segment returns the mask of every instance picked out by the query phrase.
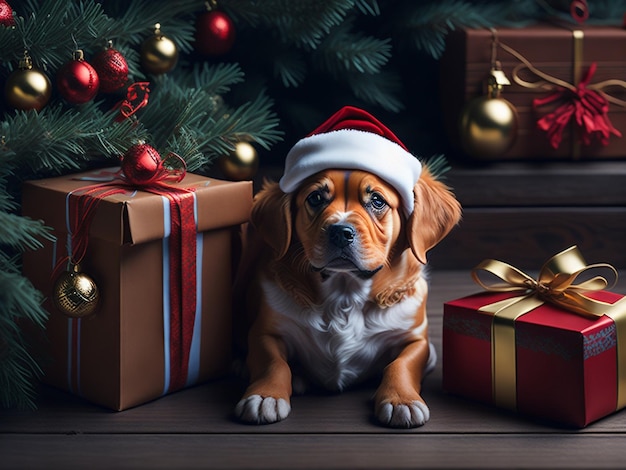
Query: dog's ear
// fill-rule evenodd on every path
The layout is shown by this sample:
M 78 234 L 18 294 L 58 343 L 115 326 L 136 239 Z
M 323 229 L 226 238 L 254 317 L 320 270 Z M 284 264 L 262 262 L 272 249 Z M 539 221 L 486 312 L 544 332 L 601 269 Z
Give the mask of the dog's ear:
M 459 221 L 461 217 L 461 208 L 460 204 L 451 191 L 446 185 L 434 178 L 426 167 L 414 187 L 414 209 L 408 221 L 407 228 L 407 237 L 413 253 L 421 263 L 426 264 L 426 252 L 442 240 Z
M 286 253 L 291 243 L 292 229 L 291 200 L 291 195 L 283 192 L 279 187 L 278 183 L 265 181 L 262 190 L 255 197 L 252 209 L 250 222 L 268 245 L 269 244 L 275 251 L 278 258 L 282 258 Z

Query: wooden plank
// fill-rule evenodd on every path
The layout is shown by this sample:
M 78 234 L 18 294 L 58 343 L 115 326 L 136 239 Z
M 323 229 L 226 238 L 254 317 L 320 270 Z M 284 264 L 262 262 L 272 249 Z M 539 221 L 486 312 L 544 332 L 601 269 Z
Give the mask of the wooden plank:
M 462 221 L 429 255 L 433 266 L 438 269 L 470 269 L 485 258 L 496 258 L 513 264 L 524 269 L 538 269 L 552 255 L 573 245 L 578 245 L 588 262 L 607 262 L 617 267 L 626 267 L 626 251 L 624 247 L 626 240 L 626 206 L 620 207 L 576 208 L 465 208 Z
M 463 205 L 467 207 L 508 207 L 557 206 L 571 207 L 580 206 L 605 206 L 626 205 L 626 161 L 574 162 L 515 162 L 493 163 L 452 161 L 452 167 L 444 176 L 446 184 L 450 185 Z M 282 174 L 282 168 L 272 166 L 260 168 L 255 178 L 255 189 L 259 189 L 263 178 L 278 181 Z
M 565 163 L 543 162 L 514 162 L 487 164 L 480 163 L 463 165 L 455 162 L 454 166 L 445 176 L 446 183 L 450 185 L 461 202 L 466 206 L 476 207 L 507 206 L 515 207 L 534 206 L 589 206 L 622 205 L 626 204 L 626 161 L 616 161 L 614 162 L 569 162 Z
M 62 468 L 66 469 L 135 468 L 185 468 L 278 469 L 333 468 L 367 469 L 380 468 L 571 468 L 622 468 L 626 457 L 623 436 L 610 434 L 583 435 L 474 434 L 394 435 L 310 434 L 228 435 L 168 434 L 151 435 L 139 434 L 121 436 L 84 434 L 64 435 L 20 435 L 4 436 L 0 444 L 0 468 Z

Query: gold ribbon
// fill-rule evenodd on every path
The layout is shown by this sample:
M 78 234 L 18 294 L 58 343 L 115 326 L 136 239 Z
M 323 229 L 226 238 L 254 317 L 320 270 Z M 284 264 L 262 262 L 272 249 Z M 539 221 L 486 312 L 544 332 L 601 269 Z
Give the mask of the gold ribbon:
M 603 314 L 611 317 L 615 323 L 617 339 L 617 397 L 616 410 L 626 406 L 626 360 L 621 361 L 621 348 L 626 347 L 626 296 L 613 304 L 589 298 L 583 293 L 605 289 L 610 284 L 604 276 L 596 276 L 576 283 L 582 275 L 599 268 L 606 268 L 614 275 L 613 286 L 617 280 L 618 273 L 611 264 L 602 263 L 587 265 L 577 246 L 572 246 L 549 259 L 542 267 L 536 280 L 515 267 L 501 261 L 490 259 L 484 261 L 473 269 L 472 276 L 475 282 L 488 291 L 518 293 L 519 295 L 481 307 L 479 311 L 492 314 L 492 374 L 494 403 L 498 406 L 515 410 L 517 402 L 516 383 L 516 355 L 514 322 L 518 318 L 547 302 L 577 314 L 599 319 Z M 504 282 L 487 284 L 479 275 L 483 272 L 489 273 Z
M 540 88 L 548 90 L 553 90 L 555 86 L 575 91 L 576 85 L 580 82 L 582 75 L 582 44 L 584 36 L 582 31 L 577 30 L 573 32 L 574 43 L 573 80 L 573 84 L 548 74 L 533 66 L 529 60 L 516 50 L 500 41 L 498 45 L 505 51 L 516 58 L 521 62 L 512 71 L 513 80 L 519 85 L 525 88 Z M 615 87 L 626 88 L 626 81 L 615 79 L 610 79 L 597 83 L 589 84 L 587 88 L 599 92 L 610 102 L 622 107 L 626 107 L 626 102 L 608 94 L 604 90 L 610 87 Z M 522 79 L 518 73 L 525 68 L 529 70 L 542 80 L 533 82 Z

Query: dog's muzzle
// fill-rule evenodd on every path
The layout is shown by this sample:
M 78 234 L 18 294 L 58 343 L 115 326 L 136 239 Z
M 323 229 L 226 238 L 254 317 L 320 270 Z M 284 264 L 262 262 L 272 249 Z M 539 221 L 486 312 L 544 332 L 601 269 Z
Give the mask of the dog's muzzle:
M 329 245 L 336 251 L 336 258 L 332 259 L 327 265 L 320 267 L 313 266 L 313 270 L 321 272 L 323 278 L 327 278 L 332 271 L 352 272 L 362 279 L 369 279 L 382 268 L 382 265 L 372 270 L 363 269 L 359 267 L 351 252 L 351 246 L 357 239 L 357 234 L 356 230 L 352 225 L 343 223 L 337 223 L 327 227 L 327 233 Z

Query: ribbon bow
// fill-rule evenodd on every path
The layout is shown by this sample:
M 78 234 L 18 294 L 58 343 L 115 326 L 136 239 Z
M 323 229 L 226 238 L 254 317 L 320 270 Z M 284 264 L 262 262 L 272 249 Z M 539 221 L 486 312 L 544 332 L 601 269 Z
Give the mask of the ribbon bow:
M 603 263 L 587 265 L 577 247 L 572 246 L 549 259 L 542 267 L 537 278 L 533 278 L 515 267 L 501 261 L 490 259 L 484 261 L 474 268 L 472 275 L 475 282 L 485 289 L 492 292 L 510 292 L 521 294 L 483 306 L 478 310 L 492 315 L 492 373 L 494 402 L 498 406 L 515 410 L 517 405 L 516 388 L 516 350 L 514 322 L 518 318 L 547 302 L 554 304 L 574 313 L 597 318 L 605 314 L 613 319 L 617 327 L 618 348 L 623 348 L 626 343 L 626 297 L 614 304 L 592 299 L 584 295 L 585 292 L 602 290 L 610 284 L 604 276 L 598 276 L 576 283 L 580 276 L 598 268 L 608 269 L 614 276 L 613 285 L 617 280 L 617 272 L 613 266 Z M 626 361 L 618 361 L 618 396 L 617 409 L 626 406 Z M 486 272 L 505 282 L 495 283 L 487 283 L 481 279 L 480 274 Z
M 150 91 L 149 87 L 150 83 L 148 82 L 136 82 L 128 87 L 127 91 L 126 98 L 118 103 L 115 108 L 119 110 L 119 115 L 115 118 L 115 122 L 120 122 L 131 117 L 139 110 L 147 105 Z
M 611 287 L 616 284 L 618 273 L 614 267 L 606 263 L 587 265 L 577 246 L 572 246 L 549 259 L 541 268 L 538 277 L 534 279 L 527 274 L 515 267 L 501 261 L 491 259 L 485 260 L 473 269 L 472 276 L 475 282 L 488 291 L 497 292 L 520 292 L 524 295 L 518 298 L 518 302 L 533 295 L 542 301 L 553 303 L 569 311 L 588 316 L 602 316 L 606 311 L 606 303 L 586 297 L 583 292 L 596 291 L 608 288 L 610 282 L 604 277 L 598 275 L 576 284 L 577 279 L 585 273 L 595 269 L 606 268 L 613 274 L 613 281 Z M 483 270 L 501 279 L 504 283 L 490 284 L 483 281 L 478 274 Z
M 608 145 L 611 134 L 619 137 L 623 136 L 612 124 L 608 116 L 609 108 L 608 100 L 599 91 L 589 88 L 591 79 L 595 73 L 597 67 L 595 61 L 589 68 L 585 76 L 576 86 L 566 87 L 557 87 L 556 91 L 546 97 L 534 99 L 532 104 L 536 108 L 554 103 L 560 103 L 557 108 L 537 121 L 538 128 L 546 132 L 552 147 L 557 150 L 561 142 L 564 129 L 573 120 L 581 131 L 580 137 L 584 145 L 590 145 L 595 138 L 604 146 Z

